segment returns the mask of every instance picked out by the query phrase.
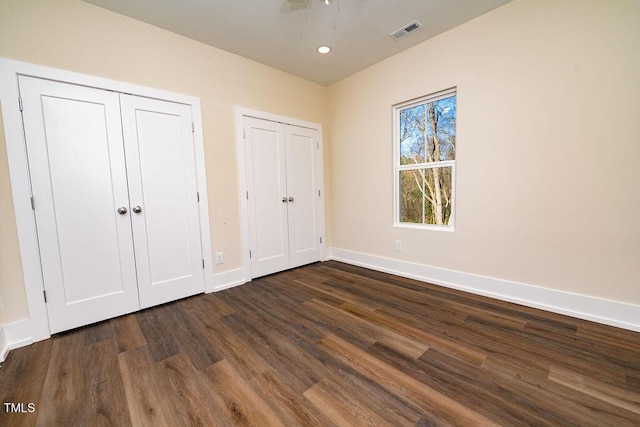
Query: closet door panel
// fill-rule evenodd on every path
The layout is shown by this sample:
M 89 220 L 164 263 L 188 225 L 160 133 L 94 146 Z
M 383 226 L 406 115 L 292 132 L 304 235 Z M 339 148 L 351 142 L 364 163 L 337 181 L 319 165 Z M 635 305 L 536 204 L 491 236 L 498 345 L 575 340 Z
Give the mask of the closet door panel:
M 129 179 L 133 227 L 140 299 L 143 308 L 199 293 L 204 291 L 204 277 L 202 263 L 193 139 L 190 106 L 121 94 L 122 115 Z
M 319 229 L 319 201 L 318 186 L 317 143 L 319 136 L 316 130 L 286 125 L 286 140 L 287 178 L 288 195 L 291 200 L 288 204 L 290 259 L 290 268 L 321 260 L 321 249 Z
M 249 212 L 251 259 L 251 276 L 254 278 L 289 268 L 289 255 L 286 174 L 284 127 L 279 123 L 252 118 L 244 118 L 245 146 L 245 162 L 247 173 L 247 181 Z
M 130 214 L 118 215 L 117 208 L 128 207 L 128 197 L 118 95 L 111 92 L 21 76 L 19 82 L 24 108 L 23 114 L 34 198 L 44 284 L 47 294 L 50 331 L 54 333 L 135 311 L 139 307 L 136 282 Z

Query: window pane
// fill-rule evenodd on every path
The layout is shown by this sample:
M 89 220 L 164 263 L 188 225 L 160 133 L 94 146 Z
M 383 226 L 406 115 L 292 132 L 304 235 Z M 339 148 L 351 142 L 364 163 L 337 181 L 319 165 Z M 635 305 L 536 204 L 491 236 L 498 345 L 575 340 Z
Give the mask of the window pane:
M 400 171 L 400 222 L 413 223 L 423 223 L 423 190 L 422 190 L 424 170 Z
M 426 162 L 425 143 L 425 129 L 424 125 L 425 121 L 424 112 L 425 112 L 424 105 L 419 105 L 414 107 L 400 110 L 400 165 L 422 163 Z
M 400 161 L 401 165 L 451 160 L 455 160 L 456 126 L 457 107 L 456 102 L 457 98 L 455 94 L 448 97 L 399 110 L 399 121 Z
M 433 168 L 405 171 L 400 171 L 400 222 L 435 225 L 450 225 L 452 209 L 452 167 L 435 167 Z

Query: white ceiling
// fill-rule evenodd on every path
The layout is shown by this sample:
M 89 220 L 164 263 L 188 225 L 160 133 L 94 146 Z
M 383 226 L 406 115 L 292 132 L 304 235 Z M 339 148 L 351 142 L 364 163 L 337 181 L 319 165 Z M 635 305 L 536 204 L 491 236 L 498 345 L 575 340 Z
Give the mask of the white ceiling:
M 309 0 L 309 7 L 295 12 L 283 12 L 289 5 L 288 0 L 83 0 L 90 3 L 208 44 L 324 85 L 328 85 L 421 42 L 511 1 L 507 0 L 331 0 L 328 6 L 321 0 Z M 387 35 L 415 20 L 424 27 L 397 41 Z M 317 47 L 326 44 L 332 47 L 332 52 L 326 56 L 316 52 Z

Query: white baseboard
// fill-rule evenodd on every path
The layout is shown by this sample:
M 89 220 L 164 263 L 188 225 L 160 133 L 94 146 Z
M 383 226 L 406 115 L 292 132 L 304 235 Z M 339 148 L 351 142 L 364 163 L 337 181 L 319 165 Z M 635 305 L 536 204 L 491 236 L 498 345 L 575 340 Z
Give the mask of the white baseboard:
M 3 362 L 10 350 L 28 345 L 33 342 L 32 335 L 31 325 L 28 319 L 23 320 L 11 323 L 0 326 L 0 362 Z
M 326 260 L 334 260 L 404 277 L 410 278 L 438 285 L 544 310 L 635 331 L 640 332 L 640 306 L 631 304 L 563 291 L 451 270 L 336 248 L 328 248 Z
M 247 282 L 244 276 L 244 268 L 239 268 L 237 269 L 231 270 L 219 273 L 213 275 L 213 283 L 211 287 L 205 291 L 206 293 L 215 292 L 241 285 Z

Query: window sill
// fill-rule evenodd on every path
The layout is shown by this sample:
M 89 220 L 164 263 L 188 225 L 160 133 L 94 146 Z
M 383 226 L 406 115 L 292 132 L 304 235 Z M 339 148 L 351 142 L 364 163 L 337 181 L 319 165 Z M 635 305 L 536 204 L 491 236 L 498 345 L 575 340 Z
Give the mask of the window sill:
M 414 229 L 434 231 L 449 232 L 455 232 L 455 226 L 449 226 L 427 225 L 423 224 L 403 223 L 399 223 L 398 222 L 394 223 L 394 228 L 403 228 Z

